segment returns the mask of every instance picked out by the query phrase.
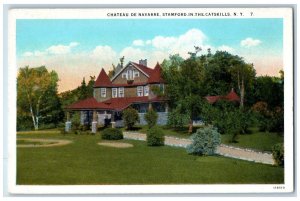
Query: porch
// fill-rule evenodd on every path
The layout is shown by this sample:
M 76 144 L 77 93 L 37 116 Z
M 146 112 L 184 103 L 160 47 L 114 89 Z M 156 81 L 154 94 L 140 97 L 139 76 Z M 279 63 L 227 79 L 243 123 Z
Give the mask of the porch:
M 86 109 L 84 110 L 75 110 L 67 111 L 67 118 L 65 130 L 68 132 L 71 130 L 71 117 L 74 113 L 79 112 L 80 114 L 80 125 L 88 125 L 92 127 L 92 132 L 95 133 L 97 132 L 97 126 L 108 126 L 110 125 L 117 128 L 124 127 L 124 123 L 122 117 L 122 111 L 111 110 L 91 109 Z M 154 102 L 152 103 L 135 103 L 130 106 L 138 111 L 139 117 L 139 121 L 138 125 L 146 125 L 147 123 L 144 116 L 149 109 L 152 109 L 157 112 L 158 116 L 157 125 L 166 125 L 168 117 L 168 104 L 164 102 Z

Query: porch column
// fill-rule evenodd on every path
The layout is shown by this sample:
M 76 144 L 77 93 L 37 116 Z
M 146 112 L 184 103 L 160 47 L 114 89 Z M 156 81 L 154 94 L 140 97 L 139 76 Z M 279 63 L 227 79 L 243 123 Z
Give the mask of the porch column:
M 112 128 L 115 128 L 115 122 L 116 124 L 115 119 L 115 112 L 113 111 L 112 110 L 111 119 Z
M 71 124 L 70 117 L 70 113 L 68 110 L 66 113 L 67 120 L 65 124 L 65 131 L 68 132 L 71 130 Z
M 169 109 L 168 103 L 165 103 L 165 112 L 168 113 Z
M 85 113 L 87 112 L 83 111 L 80 111 L 80 124 L 83 125 L 84 125 L 85 121 Z
M 92 129 L 92 133 L 96 133 L 97 131 L 97 114 L 96 110 L 93 110 L 93 114 Z
M 150 101 L 148 108 L 148 110 L 152 110 L 153 109 L 152 104 Z

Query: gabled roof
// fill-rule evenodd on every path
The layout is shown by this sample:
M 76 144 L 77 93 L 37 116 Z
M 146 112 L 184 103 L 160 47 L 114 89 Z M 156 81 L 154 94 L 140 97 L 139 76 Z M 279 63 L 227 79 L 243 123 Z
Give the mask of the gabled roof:
M 227 94 L 224 98 L 227 100 L 232 101 L 240 101 L 240 97 L 237 95 L 233 89 L 233 87 L 231 91 L 231 92 Z
M 150 68 L 141 64 L 138 64 L 134 62 L 130 62 L 141 71 L 148 77 L 150 77 L 151 73 L 152 75 L 153 69 Z
M 108 87 L 112 85 L 112 84 L 108 76 L 103 68 L 102 69 L 95 82 L 94 87 Z
M 149 77 L 149 74 L 152 69 L 149 68 L 145 66 L 129 61 L 127 65 L 113 76 L 111 80 L 112 81 L 118 77 L 130 64 L 132 65 L 145 75 L 147 77 Z
M 157 63 L 150 76 L 148 80 L 149 83 L 160 83 L 164 82 L 164 81 L 161 76 L 161 65 L 160 67 L 159 63 Z
M 235 102 L 239 102 L 240 100 L 240 98 L 236 93 L 232 87 L 231 93 L 230 91 L 226 96 L 206 96 L 205 98 L 208 102 L 212 104 L 218 101 L 219 100 L 226 100 L 232 102 L 237 101 Z

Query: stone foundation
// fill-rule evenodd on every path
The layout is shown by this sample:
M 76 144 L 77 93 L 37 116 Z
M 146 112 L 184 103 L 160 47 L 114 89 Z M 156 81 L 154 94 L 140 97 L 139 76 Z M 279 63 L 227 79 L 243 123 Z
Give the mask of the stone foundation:
M 67 121 L 65 124 L 65 130 L 66 132 L 70 132 L 71 130 L 71 121 Z
M 92 133 L 96 133 L 97 131 L 97 121 L 93 121 L 92 124 Z
M 167 123 L 168 117 L 168 113 L 166 112 L 157 112 L 158 116 L 157 123 L 157 125 L 166 125 Z M 139 125 L 147 125 L 147 121 L 146 123 L 144 116 L 146 113 L 139 113 L 139 118 L 140 120 Z

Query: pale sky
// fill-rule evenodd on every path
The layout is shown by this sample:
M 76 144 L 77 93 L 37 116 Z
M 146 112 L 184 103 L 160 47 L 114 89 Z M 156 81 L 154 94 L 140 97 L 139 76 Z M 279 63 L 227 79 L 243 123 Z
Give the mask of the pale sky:
M 152 20 L 148 19 L 122 20 L 86 20 L 45 20 L 17 20 L 17 67 L 23 67 L 27 65 L 34 67 L 45 65 L 48 69 L 57 71 L 59 78 L 59 92 L 73 89 L 79 86 L 84 76 L 88 81 L 90 75 L 97 76 L 102 68 L 107 71 L 112 68 L 112 63 L 116 65 L 120 57 L 125 56 L 125 63 L 132 61 L 136 62 L 140 59 L 148 59 L 148 67 L 154 67 L 157 62 L 161 62 L 171 54 L 179 54 L 184 58 L 188 57 L 188 52 L 194 50 L 194 45 L 202 47 L 204 55 L 208 47 L 214 52 L 218 50 L 224 50 L 236 55 L 242 56 L 246 62 L 253 63 L 258 75 L 278 75 L 279 70 L 283 68 L 283 19 L 263 19 L 212 19 Z

